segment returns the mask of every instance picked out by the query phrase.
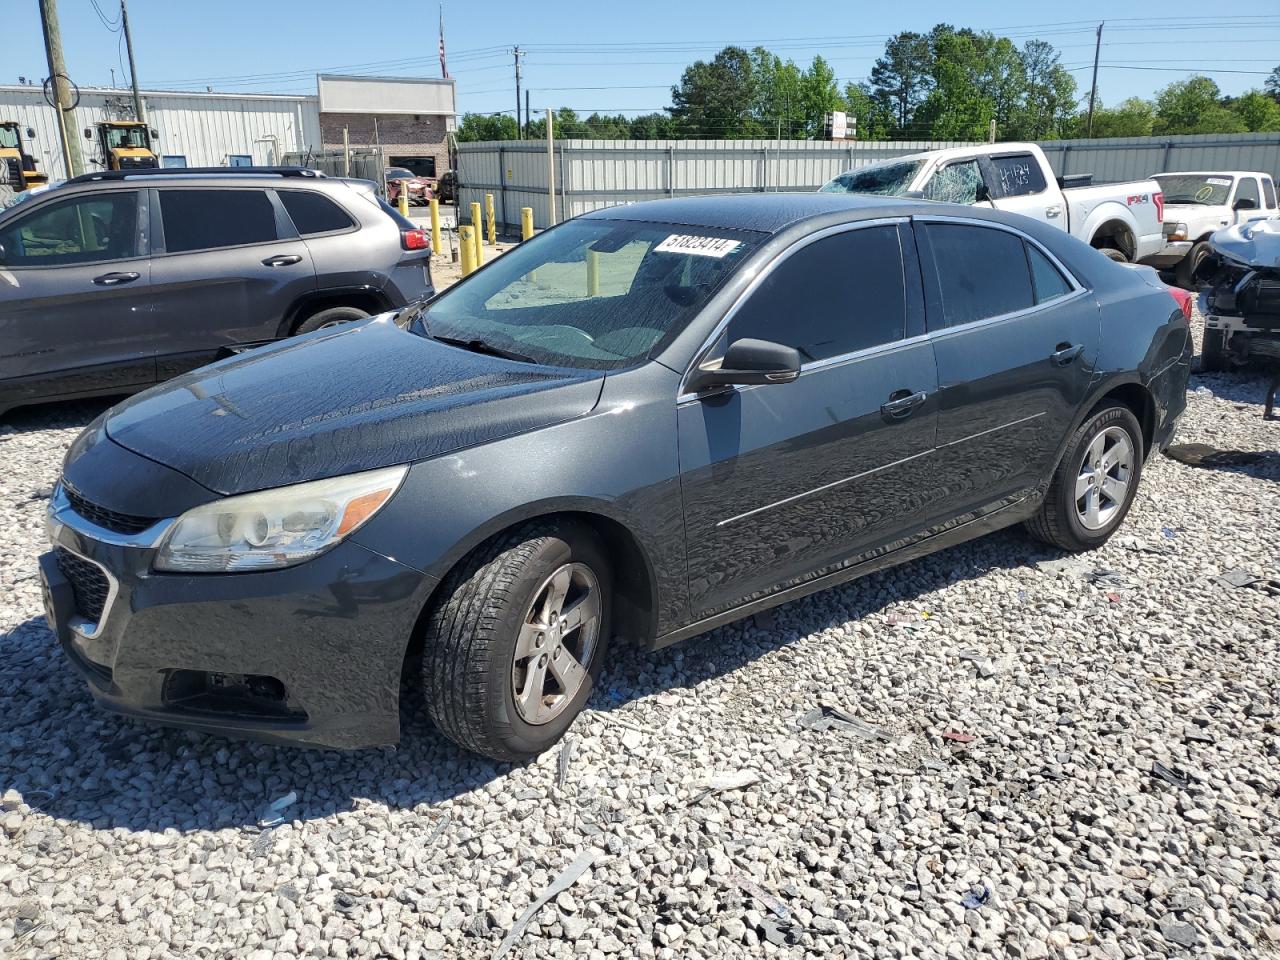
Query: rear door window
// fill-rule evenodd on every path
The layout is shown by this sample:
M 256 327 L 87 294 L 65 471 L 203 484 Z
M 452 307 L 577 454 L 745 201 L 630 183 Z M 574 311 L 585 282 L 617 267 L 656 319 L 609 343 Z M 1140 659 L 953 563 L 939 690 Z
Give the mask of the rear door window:
M 1040 193 L 1046 189 L 1046 183 L 1040 165 L 1030 153 L 990 158 L 997 180 L 1001 197 L 1014 197 Z
M 1020 236 L 1003 230 L 965 224 L 929 222 L 925 226 L 942 303 L 944 325 L 949 327 L 1011 313 L 1031 307 L 1035 301 L 1030 272 Z
M 348 229 L 354 225 L 351 217 L 329 198 L 315 191 L 291 190 L 280 190 L 278 194 L 298 232 L 302 237 Z
M 743 338 L 768 340 L 796 347 L 804 362 L 813 362 L 901 340 L 905 336 L 906 300 L 904 269 L 898 230 L 894 225 L 858 229 L 821 239 L 799 249 L 768 274 L 730 322 L 724 345 Z
M 186 190 L 178 189 L 163 189 L 159 191 L 166 250 L 171 253 L 220 248 L 268 242 L 278 239 L 274 207 L 264 190 L 241 189 Z

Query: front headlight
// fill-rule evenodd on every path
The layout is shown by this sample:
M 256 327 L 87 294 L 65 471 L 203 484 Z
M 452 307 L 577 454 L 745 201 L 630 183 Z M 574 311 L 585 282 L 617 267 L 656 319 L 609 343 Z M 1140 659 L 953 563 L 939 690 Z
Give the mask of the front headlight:
M 1189 226 L 1184 222 L 1177 222 L 1170 238 L 1175 241 L 1183 241 L 1187 239 L 1189 235 Z
M 193 508 L 181 516 L 163 539 L 153 565 L 157 571 L 186 572 L 232 572 L 282 568 L 301 563 L 336 545 L 378 512 L 399 488 L 408 466 L 399 466 L 235 496 Z

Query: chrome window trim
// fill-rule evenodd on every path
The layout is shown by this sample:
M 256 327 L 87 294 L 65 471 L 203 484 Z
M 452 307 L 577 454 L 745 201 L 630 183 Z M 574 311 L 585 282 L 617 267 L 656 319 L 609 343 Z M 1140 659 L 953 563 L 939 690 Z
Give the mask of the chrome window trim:
M 756 275 L 731 305 L 695 353 L 693 359 L 682 376 L 676 402 L 681 403 L 697 398 L 699 394 L 686 392 L 685 385 L 690 374 L 705 358 L 742 306 L 774 270 L 798 251 L 817 241 L 833 236 L 862 229 L 909 223 L 911 217 L 898 216 L 846 222 L 821 229 L 798 240 L 781 251 L 759 269 Z M 879 345 L 850 353 L 801 365 L 801 374 L 816 364 L 824 364 L 836 360 L 847 360 L 859 354 L 905 343 L 900 339 L 890 344 Z
M 695 354 L 695 358 L 682 376 L 676 400 L 677 405 L 697 400 L 702 394 L 686 392 L 685 385 L 691 372 L 703 361 L 745 301 L 773 269 L 796 251 L 819 239 L 865 227 L 892 225 L 910 222 L 956 224 L 998 229 L 1011 234 L 1032 245 L 1048 259 L 1066 279 L 1072 289 L 1070 293 L 1023 309 L 951 326 L 946 326 L 904 339 L 802 364 L 800 370 L 801 376 L 810 371 L 837 366 L 981 327 L 1001 323 L 1034 314 L 1046 308 L 1068 303 L 1089 293 L 1089 288 L 1049 250 L 1038 241 L 1014 227 L 998 222 L 952 215 L 927 214 L 911 217 L 895 217 L 853 222 L 826 228 L 798 241 L 768 262 L 734 302 Z M 746 385 L 728 388 L 737 393 L 761 385 Z

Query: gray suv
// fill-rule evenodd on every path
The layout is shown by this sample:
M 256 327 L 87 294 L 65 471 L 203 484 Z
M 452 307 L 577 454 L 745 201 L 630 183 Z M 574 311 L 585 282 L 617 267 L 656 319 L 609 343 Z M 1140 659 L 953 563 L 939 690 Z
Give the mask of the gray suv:
M 389 310 L 432 295 L 429 237 L 379 199 L 371 182 L 333 178 L 297 167 L 94 173 L 77 177 L 0 214 L 0 414 L 15 406 L 49 400 L 136 392 L 247 345 L 278 339 Z

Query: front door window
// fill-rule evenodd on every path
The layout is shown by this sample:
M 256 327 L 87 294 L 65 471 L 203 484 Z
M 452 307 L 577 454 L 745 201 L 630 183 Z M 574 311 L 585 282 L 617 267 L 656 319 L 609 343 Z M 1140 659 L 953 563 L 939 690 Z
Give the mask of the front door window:
M 3 248 L 3 263 L 7 266 L 52 266 L 128 259 L 137 255 L 137 194 L 133 191 L 119 191 L 111 193 L 78 197 L 44 207 L 0 229 L 0 244 Z

